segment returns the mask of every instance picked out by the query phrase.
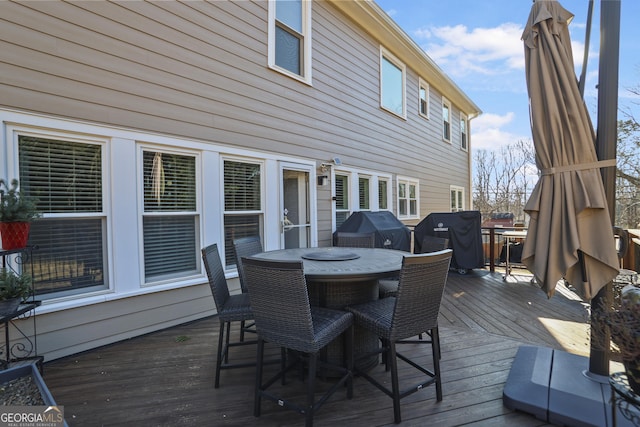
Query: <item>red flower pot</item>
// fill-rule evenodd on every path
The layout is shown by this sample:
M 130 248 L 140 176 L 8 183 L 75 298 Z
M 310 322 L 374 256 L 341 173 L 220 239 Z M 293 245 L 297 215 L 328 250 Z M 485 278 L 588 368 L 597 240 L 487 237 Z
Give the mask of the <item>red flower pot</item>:
M 0 234 L 2 246 L 2 249 L 7 250 L 22 248 L 26 247 L 28 239 L 30 227 L 30 222 L 6 222 L 4 223 L 0 223 Z

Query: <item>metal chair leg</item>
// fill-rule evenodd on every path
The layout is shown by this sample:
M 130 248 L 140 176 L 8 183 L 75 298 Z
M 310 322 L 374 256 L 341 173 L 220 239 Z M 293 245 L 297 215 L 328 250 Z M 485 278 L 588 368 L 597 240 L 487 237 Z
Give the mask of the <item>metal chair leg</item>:
M 224 335 L 224 322 L 220 322 L 220 326 L 218 343 L 216 363 L 215 380 L 214 388 L 219 388 L 219 381 L 222 362 L 223 355 Z
M 431 330 L 431 341 L 433 358 L 434 366 L 434 372 L 436 379 L 436 391 L 437 401 L 441 401 L 443 397 L 442 396 L 442 385 L 440 368 L 441 348 L 440 349 L 439 331 L 437 327 Z
M 263 365 L 264 347 L 264 341 L 258 337 L 257 349 L 256 362 L 256 377 L 255 381 L 254 404 L 254 416 L 259 418 L 261 411 L 261 402 L 262 380 Z
M 312 353 L 314 354 L 309 354 L 308 367 L 307 401 L 306 409 L 305 414 L 305 427 L 312 427 L 313 421 L 314 409 L 315 387 L 315 380 L 317 373 L 317 353 Z
M 397 360 L 395 342 L 391 341 L 388 344 L 388 362 L 391 366 L 392 397 L 393 401 L 394 411 L 394 422 L 397 424 L 401 422 L 400 394 L 398 374 L 397 367 Z

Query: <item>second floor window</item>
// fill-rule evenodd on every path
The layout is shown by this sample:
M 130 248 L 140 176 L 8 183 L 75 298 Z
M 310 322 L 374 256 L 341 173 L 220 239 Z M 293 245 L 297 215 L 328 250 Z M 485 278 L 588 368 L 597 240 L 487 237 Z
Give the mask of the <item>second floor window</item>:
M 449 101 L 444 98 L 443 97 L 442 104 L 443 130 L 443 140 L 448 141 L 446 142 L 451 142 L 451 106 Z
M 295 0 L 270 0 L 269 7 L 270 31 L 269 36 L 269 66 L 277 69 L 308 83 L 311 81 L 311 39 L 309 35 L 311 30 L 311 1 Z
M 467 126 L 468 128 L 467 118 L 463 115 L 461 113 L 460 122 L 460 147 L 462 150 L 467 151 L 468 149 L 468 139 Z
M 380 96 L 382 108 L 400 116 L 405 118 L 405 66 L 398 60 L 385 50 L 381 48 L 380 63 L 380 82 L 381 92 Z
M 429 118 L 429 85 L 424 81 L 420 78 L 419 89 L 419 114 L 425 118 Z

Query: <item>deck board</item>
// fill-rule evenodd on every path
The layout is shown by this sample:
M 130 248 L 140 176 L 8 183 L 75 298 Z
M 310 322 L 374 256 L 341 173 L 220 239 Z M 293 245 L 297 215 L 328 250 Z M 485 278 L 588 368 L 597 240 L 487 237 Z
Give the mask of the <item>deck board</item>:
M 213 384 L 218 328 L 218 320 L 214 317 L 171 328 L 61 359 L 45 363 L 44 378 L 57 403 L 64 406 L 69 426 L 131 425 L 142 426 L 186 426 L 201 425 L 230 426 L 297 426 L 302 424 L 302 417 L 268 402 L 263 402 L 263 414 L 259 419 L 252 416 L 254 370 L 250 368 L 222 371 L 220 389 L 214 389 Z M 588 356 L 587 306 L 568 290 L 561 288 L 551 300 L 524 275 L 511 276 L 504 282 L 501 272 L 475 270 L 466 275 L 450 272 L 440 316 L 444 400 L 436 403 L 434 387 L 429 387 L 402 400 L 403 426 L 437 425 L 442 426 L 542 426 L 549 425 L 530 415 L 511 411 L 502 405 L 502 391 L 518 347 L 524 344 L 540 345 Z M 353 400 L 347 401 L 342 391 L 333 396 L 316 415 L 315 426 L 393 426 L 392 400 L 363 380 L 356 379 Z M 406 345 L 403 351 L 428 364 L 431 359 L 430 346 Z M 254 347 L 233 349 L 233 356 L 250 360 L 256 357 Z M 304 385 L 293 380 L 286 388 L 287 393 L 301 393 Z M 401 381 L 411 377 L 414 373 L 405 365 L 400 365 Z M 372 373 L 385 377 L 384 368 L 380 364 Z M 269 354 L 277 355 L 278 349 L 269 348 Z M 329 385 L 319 381 L 320 390 Z

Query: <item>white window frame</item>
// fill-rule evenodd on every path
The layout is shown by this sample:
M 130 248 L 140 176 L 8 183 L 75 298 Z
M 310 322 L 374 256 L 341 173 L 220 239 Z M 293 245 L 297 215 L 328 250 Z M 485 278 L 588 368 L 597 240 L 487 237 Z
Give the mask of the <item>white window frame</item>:
M 223 241 L 219 248 L 223 264 L 226 270 L 236 270 L 235 262 L 233 265 L 227 265 L 226 260 L 226 254 L 230 249 L 225 245 L 226 235 L 225 217 L 236 215 L 259 215 L 259 235 L 264 237 L 265 232 L 266 210 L 266 196 L 265 192 L 266 186 L 266 169 L 264 160 L 247 157 L 225 155 L 220 156 L 220 170 L 221 196 L 220 205 L 222 212 L 221 237 Z M 226 161 L 258 165 L 260 169 L 260 208 L 257 210 L 226 210 L 225 201 L 225 183 L 224 176 L 225 172 L 224 165 Z
M 429 119 L 430 113 L 430 104 L 429 100 L 430 96 L 430 84 L 421 78 L 419 80 L 418 103 L 418 112 L 420 116 L 426 118 L 424 119 Z M 427 112 L 423 112 L 422 110 L 423 101 Z M 423 89 L 425 93 L 425 97 L 423 100 L 422 93 Z
M 347 212 L 347 219 L 353 212 L 364 211 L 378 211 L 383 210 L 388 211 L 392 211 L 391 201 L 392 193 L 391 185 L 392 177 L 390 174 L 376 172 L 369 170 L 363 170 L 355 168 L 343 167 L 332 169 L 332 182 L 334 183 L 332 189 L 332 195 L 335 201 L 336 192 L 335 189 L 336 175 L 347 176 L 348 183 L 347 184 L 349 193 L 348 208 L 338 210 L 336 204 L 333 204 L 332 223 L 332 229 L 334 232 L 337 227 L 336 214 L 340 212 Z M 360 209 L 360 201 L 359 182 L 361 177 L 369 180 L 369 209 Z M 379 188 L 378 181 L 387 181 L 387 194 L 386 194 L 388 205 L 386 209 L 381 209 L 379 205 Z
M 312 0 L 301 0 L 302 10 L 302 33 L 297 33 L 302 40 L 301 47 L 301 58 L 300 62 L 301 70 L 301 74 L 297 74 L 276 64 L 276 26 L 278 25 L 276 21 L 276 4 L 278 0 L 269 0 L 268 5 L 268 67 L 280 73 L 309 85 L 312 83 Z
M 400 219 L 420 219 L 420 193 L 419 180 L 412 178 L 399 176 L 397 179 L 397 217 Z M 401 200 L 406 202 L 407 211 L 406 214 L 401 214 Z M 405 197 L 401 197 L 401 193 L 400 189 L 401 185 L 406 185 L 406 193 Z M 409 190 L 412 185 L 415 186 L 415 197 L 411 199 Z M 412 216 L 411 211 L 411 202 L 414 201 L 416 205 L 416 211 Z
M 162 284 L 174 283 L 178 280 L 191 278 L 202 274 L 197 249 L 201 247 L 201 221 L 202 216 L 201 209 L 201 192 L 200 185 L 201 179 L 200 168 L 201 162 L 200 153 L 196 151 L 174 147 L 155 146 L 150 144 L 142 143 L 138 145 L 139 160 L 138 165 L 138 171 L 139 187 L 141 190 L 138 200 L 140 216 L 139 228 L 140 232 L 141 266 L 140 273 L 141 275 L 140 280 L 141 286 L 156 286 Z M 196 250 L 195 263 L 195 269 L 177 273 L 153 280 L 146 277 L 144 262 L 145 258 L 144 253 L 144 226 L 143 221 L 145 217 L 151 217 L 153 216 L 185 216 L 194 217 L 195 223 L 194 237 Z M 195 194 L 195 211 L 145 211 L 144 186 L 143 154 L 145 151 L 171 154 L 180 156 L 193 157 L 195 164 L 195 186 L 194 190 Z
M 372 178 L 370 175 L 362 174 L 358 174 L 358 210 L 363 211 L 371 211 L 373 206 L 373 195 L 374 189 L 372 183 Z M 367 180 L 368 199 L 367 201 L 369 206 L 366 208 L 360 207 L 360 201 L 362 197 L 360 185 L 360 179 Z
M 376 183 L 374 184 L 377 189 L 377 209 L 383 211 L 393 211 L 392 194 L 392 181 L 391 177 L 383 176 L 374 177 Z M 387 207 L 381 207 L 379 203 L 380 193 L 380 185 L 379 187 L 380 182 L 386 182 L 386 195 Z
M 453 130 L 451 125 L 452 121 L 452 109 L 451 102 L 443 96 L 442 101 L 442 137 L 443 141 L 451 143 L 452 137 L 452 130 Z M 445 107 L 448 111 L 448 116 L 446 121 L 444 113 Z M 446 134 L 447 128 L 448 124 L 448 135 Z
M 460 135 L 460 146 L 461 150 L 467 152 L 469 148 L 469 123 L 468 118 L 464 113 L 460 113 L 459 127 Z
M 401 118 L 406 119 L 406 65 L 382 46 L 380 46 L 380 67 L 379 71 L 380 87 L 380 107 L 385 110 Z M 402 76 L 402 82 L 401 95 L 402 99 L 401 104 L 401 113 L 389 107 L 384 105 L 385 96 L 384 95 L 384 79 L 383 66 L 386 61 L 398 68 L 401 72 Z
M 36 119 L 34 125 L 6 125 L 7 157 L 9 179 L 19 177 L 19 138 L 22 136 L 40 138 L 48 140 L 58 140 L 66 142 L 99 146 L 101 152 L 102 212 L 96 212 L 43 213 L 40 218 L 47 219 L 101 219 L 102 224 L 103 254 L 103 285 L 83 288 L 66 289 L 37 295 L 37 299 L 43 300 L 45 304 L 52 300 L 84 298 L 113 292 L 112 273 L 111 241 L 110 239 L 111 221 L 109 197 L 110 191 L 108 178 L 110 167 L 108 144 L 108 138 L 78 132 L 45 128 L 39 128 L 43 125 L 40 120 Z
M 450 185 L 450 206 L 451 212 L 457 212 L 465 210 L 465 188 L 460 186 Z

